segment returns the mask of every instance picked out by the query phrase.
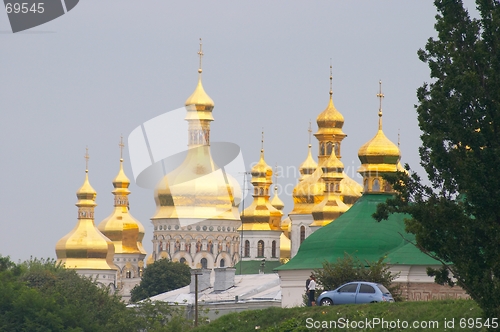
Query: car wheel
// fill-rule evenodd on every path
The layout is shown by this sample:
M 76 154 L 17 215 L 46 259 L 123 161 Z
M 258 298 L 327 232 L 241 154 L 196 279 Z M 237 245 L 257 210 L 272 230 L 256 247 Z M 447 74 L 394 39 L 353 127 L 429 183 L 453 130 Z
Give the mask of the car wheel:
M 321 300 L 320 305 L 323 306 L 329 306 L 333 305 L 333 301 L 332 300 L 328 298 L 325 298 Z

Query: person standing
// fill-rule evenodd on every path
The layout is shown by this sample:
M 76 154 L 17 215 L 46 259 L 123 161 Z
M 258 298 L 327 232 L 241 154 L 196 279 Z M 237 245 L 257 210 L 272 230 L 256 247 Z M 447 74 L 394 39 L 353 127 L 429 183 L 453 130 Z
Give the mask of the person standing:
M 315 291 L 316 285 L 315 276 L 313 275 L 310 276 L 311 280 L 309 283 L 309 288 L 308 286 L 309 294 L 309 301 L 311 304 L 311 306 L 315 306 L 316 305 L 315 296 Z

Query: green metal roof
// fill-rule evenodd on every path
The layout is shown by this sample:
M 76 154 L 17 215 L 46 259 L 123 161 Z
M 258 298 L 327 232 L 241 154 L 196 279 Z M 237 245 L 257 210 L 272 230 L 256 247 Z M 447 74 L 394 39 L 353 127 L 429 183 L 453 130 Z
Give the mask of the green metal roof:
M 259 274 L 262 261 L 260 260 L 254 260 L 250 261 L 240 261 L 234 266 L 236 270 L 235 273 L 236 275 L 245 274 Z M 266 274 L 275 273 L 273 270 L 281 265 L 281 261 L 265 261 L 264 273 Z
M 298 253 L 286 264 L 275 269 L 278 270 L 312 269 L 321 268 L 324 261 L 335 262 L 339 258 L 343 258 L 345 253 L 354 256 L 363 261 L 376 261 L 380 258 L 387 255 L 386 262 L 393 264 L 424 265 L 435 265 L 440 263 L 421 252 L 410 243 L 405 240 L 402 236 L 411 241 L 415 239 L 414 235 L 406 233 L 404 219 L 408 216 L 401 214 L 391 214 L 388 220 L 377 222 L 372 216 L 378 204 L 385 202 L 392 195 L 384 194 L 364 194 L 350 209 L 331 223 L 319 229 L 306 238 L 300 247 Z

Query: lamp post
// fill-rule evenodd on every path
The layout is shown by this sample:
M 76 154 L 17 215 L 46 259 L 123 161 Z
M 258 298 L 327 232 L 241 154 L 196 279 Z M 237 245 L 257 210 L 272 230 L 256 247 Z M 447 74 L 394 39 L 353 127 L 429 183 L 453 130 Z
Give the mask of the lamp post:
M 192 269 L 191 272 L 192 276 L 193 274 L 195 278 L 195 327 L 199 326 L 198 325 L 198 275 L 202 275 L 204 273 L 202 273 L 201 269 Z

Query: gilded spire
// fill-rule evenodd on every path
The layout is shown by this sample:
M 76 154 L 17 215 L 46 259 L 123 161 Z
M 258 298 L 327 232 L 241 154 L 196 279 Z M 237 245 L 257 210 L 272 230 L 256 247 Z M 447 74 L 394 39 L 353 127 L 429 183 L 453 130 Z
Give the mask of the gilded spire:
M 86 147 L 86 152 L 84 156 L 84 157 L 86 161 L 86 167 L 85 172 L 86 174 L 85 179 L 83 184 L 77 192 L 77 196 L 79 199 L 81 195 L 81 197 L 86 199 L 95 200 L 96 192 L 90 184 L 89 182 L 88 173 L 88 164 L 90 157 L 88 151 L 88 147 Z M 93 215 L 93 210 L 92 213 Z
M 196 120 L 204 120 L 213 121 L 213 118 L 211 112 L 214 106 L 214 102 L 208 95 L 205 91 L 202 84 L 202 58 L 204 54 L 202 48 L 202 43 L 200 37 L 200 48 L 197 53 L 199 56 L 198 83 L 196 88 L 192 95 L 186 100 L 185 104 L 186 106 L 195 105 L 196 110 L 198 113 Z M 193 118 L 188 115 L 188 120 Z
M 202 70 L 202 58 L 204 54 L 202 50 L 202 40 L 200 37 L 199 41 L 200 39 L 200 49 L 198 53 L 197 53 L 199 56 L 199 67 L 198 71 L 201 76 Z
M 129 203 L 128 196 L 130 193 L 129 187 L 130 181 L 123 171 L 123 148 L 125 147 L 122 136 L 118 145 L 120 149 L 120 163 L 119 172 L 112 182 L 114 189 L 112 193 L 114 196 L 114 209 L 110 216 L 105 219 L 99 224 L 98 229 L 113 242 L 116 254 L 141 254 L 145 255 L 146 253 L 142 245 L 142 240 L 144 236 L 145 230 L 142 224 L 129 214 Z
M 332 60 L 330 57 L 330 89 L 329 93 L 330 95 L 330 99 L 332 99 L 333 91 L 332 82 L 333 78 L 332 67 Z
M 381 85 L 382 87 L 382 82 L 383 81 L 379 80 L 379 93 L 376 95 L 379 99 L 379 110 L 378 114 L 379 118 L 379 130 L 382 130 L 382 99 L 385 97 L 383 93 L 382 92 Z
M 379 91 L 376 95 L 379 100 L 379 110 L 378 114 L 379 118 L 378 130 L 376 135 L 359 149 L 358 156 L 362 164 L 358 171 L 363 177 L 364 185 L 364 192 L 369 193 L 392 192 L 391 186 L 386 186 L 381 174 L 396 172 L 398 163 L 400 159 L 400 152 L 398 147 L 386 137 L 382 129 L 382 100 L 384 96 L 381 88 L 382 82 L 379 80 Z

